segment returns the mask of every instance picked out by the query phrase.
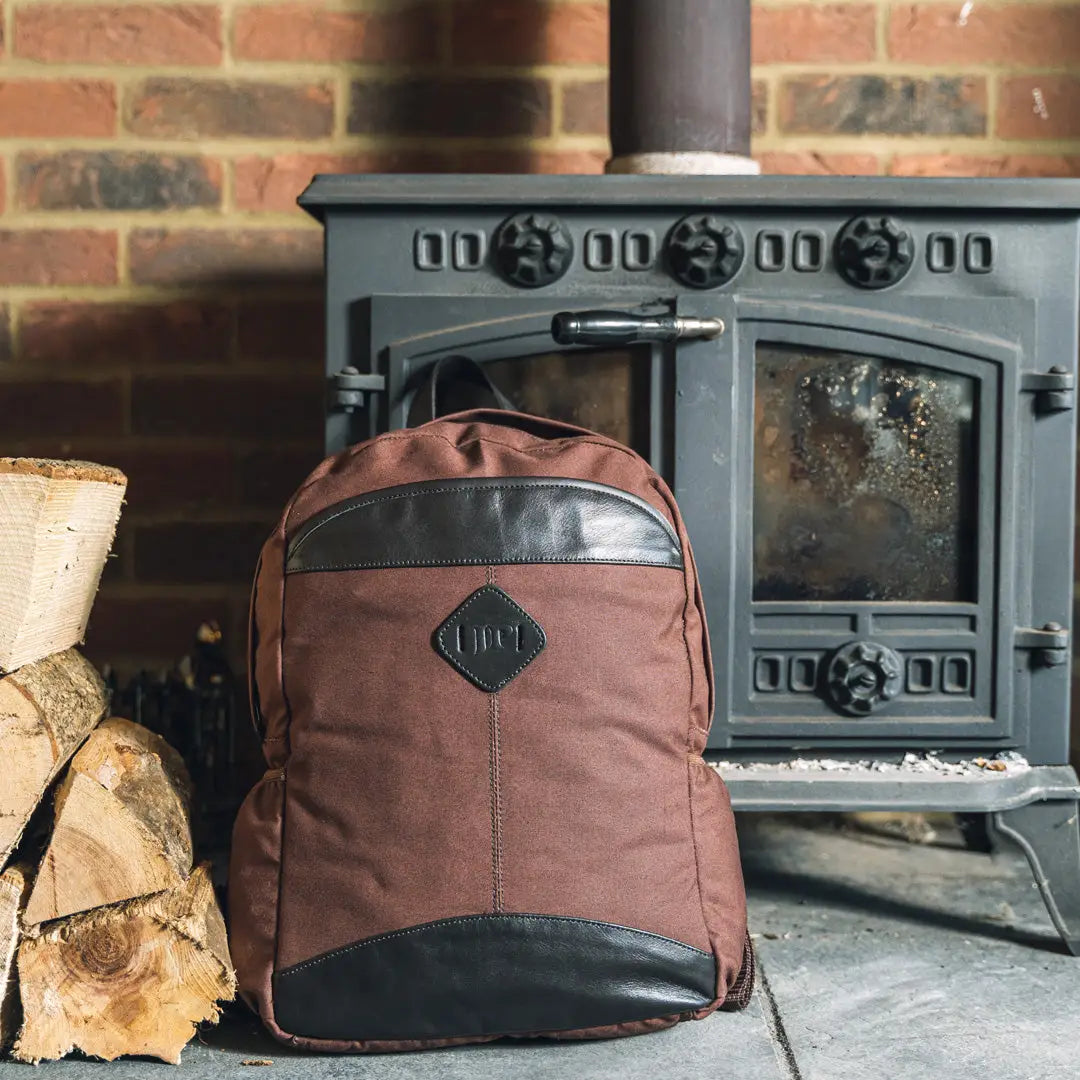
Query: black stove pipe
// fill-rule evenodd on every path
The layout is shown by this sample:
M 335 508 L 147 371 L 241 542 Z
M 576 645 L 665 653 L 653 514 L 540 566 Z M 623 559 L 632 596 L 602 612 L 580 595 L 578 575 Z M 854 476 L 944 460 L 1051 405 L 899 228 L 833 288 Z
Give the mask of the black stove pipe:
M 646 154 L 719 154 L 748 159 L 750 151 L 751 107 L 750 46 L 750 0 L 610 0 L 610 133 L 614 161 Z

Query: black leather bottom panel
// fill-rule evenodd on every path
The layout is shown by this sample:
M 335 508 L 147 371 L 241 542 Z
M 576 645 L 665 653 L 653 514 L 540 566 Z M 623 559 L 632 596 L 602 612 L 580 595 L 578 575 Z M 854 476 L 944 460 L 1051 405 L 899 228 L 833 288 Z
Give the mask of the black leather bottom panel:
M 279 1026 L 289 1034 L 336 1040 L 420 1039 L 580 1029 L 658 1017 L 701 1008 L 714 998 L 716 973 L 713 955 L 665 937 L 609 923 L 529 914 L 486 915 L 442 920 L 363 940 L 274 974 L 275 1017 Z

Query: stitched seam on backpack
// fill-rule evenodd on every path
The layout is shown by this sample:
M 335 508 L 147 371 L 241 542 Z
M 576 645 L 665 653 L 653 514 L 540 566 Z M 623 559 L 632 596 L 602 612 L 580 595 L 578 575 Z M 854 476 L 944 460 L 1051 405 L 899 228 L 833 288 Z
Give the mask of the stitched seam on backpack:
M 592 433 L 588 435 L 567 434 L 556 439 L 538 438 L 522 447 L 483 436 L 470 441 L 502 446 L 520 453 L 535 449 L 546 452 L 560 450 L 565 443 L 573 442 L 585 445 L 592 445 L 615 451 L 637 462 L 644 461 L 635 452 L 613 440 L 607 440 Z M 460 450 L 462 445 L 439 433 L 414 429 L 406 433 L 386 433 L 345 452 L 350 460 L 354 460 L 376 446 L 392 442 L 415 440 L 419 438 L 430 439 L 444 443 L 452 449 Z M 314 478 L 309 476 L 294 494 L 279 523 L 283 533 L 287 533 L 288 519 L 294 506 L 300 495 L 323 480 L 326 474 Z M 653 473 L 646 463 L 648 474 Z
M 443 487 L 401 492 L 372 498 L 345 508 L 319 522 L 301 538 L 294 549 L 287 554 L 291 560 L 316 532 L 337 518 L 354 511 L 389 501 L 462 491 L 487 490 L 494 488 L 501 490 L 513 490 L 564 489 L 568 484 L 544 482 L 532 484 L 514 483 L 496 485 L 482 484 L 460 484 Z M 600 497 L 614 498 L 644 512 L 650 513 L 674 542 L 680 546 L 677 534 L 661 513 L 643 500 L 639 502 L 615 488 L 604 491 L 596 491 L 590 487 L 584 489 Z M 572 483 L 594 483 L 567 478 Z
M 273 999 L 272 976 L 280 954 L 285 869 L 284 862 L 288 797 L 288 786 L 283 777 L 280 831 L 277 870 L 277 886 L 275 902 L 273 954 L 271 961 L 271 988 L 267 1000 L 267 1008 L 276 1025 L 276 1013 Z M 285 711 L 283 738 L 288 739 L 291 734 L 292 710 L 285 687 L 285 660 L 284 656 L 288 545 L 283 528 L 281 596 L 278 641 L 277 645 L 279 656 L 279 686 Z M 291 740 L 286 743 L 286 750 L 291 757 Z M 298 494 L 293 499 L 294 504 Z
M 490 805 L 492 840 L 492 907 L 494 913 L 499 914 L 503 911 L 502 890 L 502 821 L 500 780 L 501 760 L 499 703 L 498 694 L 492 694 L 489 699 L 489 767 Z
M 280 979 L 335 958 L 386 941 L 425 932 L 435 925 L 463 924 L 490 920 L 493 916 L 485 914 L 450 918 L 392 932 L 346 946 L 276 973 L 276 977 Z M 609 928 L 614 927 L 623 932 L 666 942 L 697 955 L 713 959 L 713 954 L 681 941 L 635 928 L 594 920 L 579 919 L 573 917 L 555 916 L 521 913 L 500 915 L 501 918 L 523 920 L 579 924 Z
M 495 693 L 523 671 L 540 652 L 546 643 L 546 638 L 542 635 L 533 651 L 527 656 L 515 670 L 509 673 L 498 684 L 493 684 L 475 675 L 453 657 L 445 641 L 446 627 L 438 632 L 437 638 L 443 651 L 439 654 L 471 681 L 490 693 Z M 521 606 L 517 604 L 502 590 L 498 590 L 503 598 L 508 602 L 530 623 L 539 629 L 539 625 Z M 456 611 L 463 612 L 485 592 L 495 586 L 486 585 L 475 593 L 462 605 Z
M 376 568 L 418 568 L 440 566 L 491 565 L 490 557 L 440 560 L 381 560 L 366 562 L 342 564 L 330 564 L 306 567 L 301 570 L 288 570 L 288 574 Z M 566 557 L 557 559 L 543 558 L 500 561 L 499 565 L 585 564 L 610 565 L 638 565 L 669 569 L 683 570 L 685 565 L 680 556 L 679 563 L 647 559 L 610 559 L 587 557 Z
M 692 653 L 689 641 L 687 623 L 690 606 L 696 604 L 696 597 L 690 586 L 689 570 L 692 564 L 692 559 L 685 559 L 683 572 L 684 580 L 684 604 L 682 616 L 682 635 L 687 659 L 690 688 L 688 703 L 688 724 L 686 736 L 686 751 L 689 756 L 691 749 L 691 736 L 693 728 L 693 704 L 696 685 Z M 711 943 L 710 921 L 707 915 L 702 881 L 698 839 L 695 820 L 694 803 L 691 772 L 688 764 L 686 777 L 690 829 L 700 910 L 706 937 Z M 704 619 L 703 611 L 700 616 Z

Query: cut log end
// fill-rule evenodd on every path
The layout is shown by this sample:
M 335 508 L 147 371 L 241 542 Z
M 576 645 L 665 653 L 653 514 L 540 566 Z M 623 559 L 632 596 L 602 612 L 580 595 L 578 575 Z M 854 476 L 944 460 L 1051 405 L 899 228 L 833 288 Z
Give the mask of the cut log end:
M 112 545 L 126 487 L 126 478 L 119 470 L 91 463 L 19 458 L 0 458 L 0 548 L 6 555 L 0 570 L 0 670 L 9 672 L 81 642 L 106 559 Z
M 59 1058 L 74 1050 L 110 1061 L 123 1055 L 148 1055 L 179 1064 L 181 1050 L 200 1023 L 218 1020 L 221 1002 L 235 997 L 235 978 L 224 947 L 225 930 L 206 866 L 200 866 L 184 885 L 155 895 L 60 920 L 43 929 L 39 936 L 24 939 L 18 950 L 18 972 L 24 1021 L 13 1051 L 17 1059 L 31 1062 Z
M 16 865 L 8 868 L 0 876 L 0 1051 L 10 1045 L 21 1022 L 21 1011 L 19 1005 L 15 959 L 20 937 L 20 913 L 29 890 L 30 874 L 28 868 Z
M 35 808 L 62 767 L 102 717 L 108 701 L 103 681 L 91 664 L 74 649 L 38 661 L 0 679 L 0 761 L 3 765 L 3 781 L 0 785 L 0 869 L 19 840 Z
M 41 476 L 50 479 L 77 480 L 112 484 L 123 487 L 127 485 L 127 476 L 118 468 L 85 461 L 0 456 L 0 474 L 8 473 L 12 474 Z
M 54 827 L 25 912 L 26 923 L 39 923 L 176 887 L 188 878 L 193 856 L 189 814 L 190 784 L 182 759 L 163 739 L 132 721 L 112 717 L 94 731 L 74 757 L 57 793 Z

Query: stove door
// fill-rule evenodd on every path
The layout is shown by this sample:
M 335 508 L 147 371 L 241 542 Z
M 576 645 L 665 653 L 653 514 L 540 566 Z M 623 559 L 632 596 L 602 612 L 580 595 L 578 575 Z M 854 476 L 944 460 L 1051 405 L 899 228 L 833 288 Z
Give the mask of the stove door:
M 385 390 L 374 407 L 354 415 L 342 445 L 330 444 L 330 452 L 383 431 L 405 427 L 424 418 L 429 375 L 438 360 L 462 355 L 482 365 L 495 384 L 523 411 L 573 423 L 616 438 L 641 453 L 661 474 L 671 475 L 672 405 L 675 353 L 672 346 L 656 343 L 590 348 L 559 346 L 552 338 L 552 316 L 567 309 L 612 308 L 644 314 L 672 314 L 676 302 L 586 297 L 529 299 L 525 298 L 373 297 L 365 313 L 368 357 L 358 359 L 358 366 L 385 379 Z M 442 414 L 491 403 L 475 396 L 475 386 L 440 387 L 438 412 Z M 328 419 L 328 433 L 336 430 Z
M 1047 620 L 1031 597 L 1047 594 L 1046 579 L 1068 581 L 1068 568 L 1033 575 L 1036 551 L 1056 551 L 1070 524 L 1064 513 L 1049 545 L 1033 536 L 1032 461 L 1046 462 L 1052 439 L 1038 433 L 1056 422 L 1038 418 L 1023 363 L 1034 354 L 1034 305 L 1005 299 L 928 302 L 893 299 L 891 315 L 875 296 L 864 308 L 702 293 L 658 301 L 654 297 L 373 297 L 358 313 L 357 366 L 386 380 L 377 406 L 350 416 L 348 442 L 407 425 L 428 372 L 442 357 L 464 355 L 484 365 L 522 409 L 592 427 L 634 446 L 673 485 L 694 546 L 712 637 L 717 704 L 710 746 L 748 754 L 941 747 L 983 751 L 1027 745 L 1031 711 L 1066 708 L 1067 669 L 1041 667 L 1038 628 Z M 609 349 L 559 348 L 550 337 L 553 314 L 592 308 L 722 319 L 728 330 L 717 338 Z
M 766 749 L 931 746 L 1015 746 L 1022 733 L 1014 728 L 1015 476 L 1018 449 L 1031 439 L 1031 416 L 1018 410 L 1021 343 L 864 308 L 730 299 L 706 314 L 723 317 L 735 331 L 716 343 L 693 343 L 681 350 L 677 366 L 676 489 L 701 568 L 717 675 L 717 712 L 711 746 Z

